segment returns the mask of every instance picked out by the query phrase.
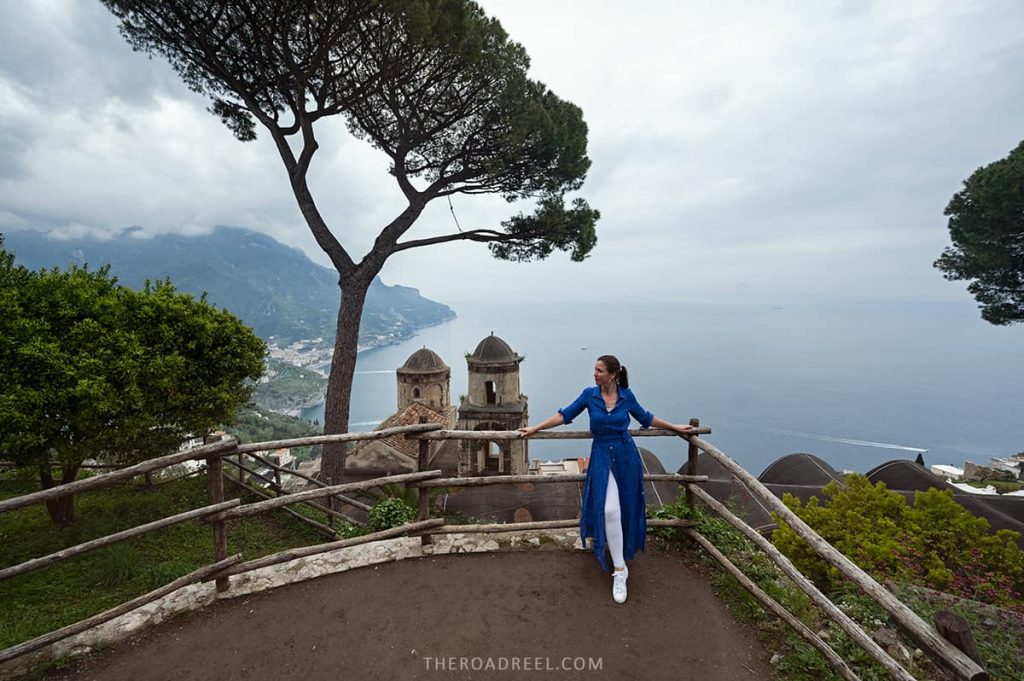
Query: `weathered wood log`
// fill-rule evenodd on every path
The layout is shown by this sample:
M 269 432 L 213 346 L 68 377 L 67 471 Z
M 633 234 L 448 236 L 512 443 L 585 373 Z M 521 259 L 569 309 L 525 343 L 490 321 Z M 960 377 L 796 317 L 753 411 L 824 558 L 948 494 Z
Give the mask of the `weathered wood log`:
M 691 442 L 688 442 L 688 455 L 685 473 L 692 476 L 698 474 L 697 467 L 699 448 Z M 690 491 L 689 484 L 686 487 L 686 497 L 689 508 L 693 510 L 695 506 L 695 499 Z M 696 431 L 700 426 L 699 418 L 690 418 L 689 423 Z
M 420 522 L 429 519 L 430 515 L 430 489 L 423 488 L 419 490 L 418 499 L 418 513 L 417 517 Z M 418 444 L 418 454 L 417 471 L 424 471 L 428 470 L 430 465 L 429 456 L 429 452 L 430 442 L 426 440 L 420 440 Z M 432 538 L 428 533 L 421 535 L 421 545 L 427 545 L 432 544 Z M 421 415 L 420 422 L 422 423 L 426 422 L 426 417 Z
M 540 475 L 529 474 L 525 475 L 500 475 L 469 477 L 440 478 L 419 482 L 408 483 L 407 486 L 420 488 L 429 487 L 464 487 L 509 484 L 544 484 L 564 482 L 582 482 L 586 479 L 586 474 L 574 474 Z M 644 474 L 643 481 L 694 482 L 704 482 L 708 480 L 707 476 L 691 476 L 672 474 Z
M 0 664 L 82 632 L 108 621 L 158 599 L 183 587 L 197 582 L 210 580 L 211 576 L 240 561 L 242 555 L 238 554 L 216 563 L 206 566 L 173 581 L 166 585 L 125 603 L 76 623 L 62 628 L 31 640 L 0 651 Z
M 326 514 L 329 518 L 336 517 L 354 525 L 363 526 L 366 524 L 339 512 L 318 504 L 312 501 L 303 501 L 302 504 L 319 512 Z M 259 472 L 255 470 L 237 462 L 230 458 L 225 458 L 224 461 L 241 470 L 249 473 L 261 479 L 266 480 Z M 253 492 L 265 499 L 274 497 L 271 495 L 262 493 L 254 487 L 244 484 L 243 486 Z M 284 496 L 289 494 L 279 487 L 274 490 L 278 496 Z M 310 520 L 299 514 L 294 514 L 306 520 Z M 334 537 L 338 534 L 331 528 Z M 241 474 L 239 481 L 231 480 L 237 483 L 241 482 Z
M 0 570 L 0 580 L 9 578 L 78 556 L 86 552 L 145 534 L 166 527 L 238 506 L 240 499 L 232 499 L 221 503 L 196 509 L 138 526 L 110 535 L 85 542 L 42 557 L 29 560 Z
M 280 471 L 307 481 L 319 487 L 327 487 L 326 483 L 296 470 L 288 469 L 276 465 L 268 459 L 254 453 L 249 453 L 248 456 L 263 464 Z M 353 498 L 341 494 L 333 496 L 346 504 L 367 512 L 371 509 L 371 506 Z M 349 522 L 355 522 L 350 519 Z M 241 460 L 237 463 L 241 464 Z
M 406 483 L 440 476 L 441 470 L 428 471 L 380 477 L 358 482 L 344 483 L 315 490 L 306 490 L 285 496 L 245 505 L 226 511 L 206 519 L 206 523 L 220 519 L 225 520 L 241 517 L 251 517 L 281 507 L 309 500 L 327 497 L 340 492 L 349 492 L 365 490 L 389 484 Z
M 871 597 L 926 650 L 934 654 L 943 665 L 962 678 L 974 681 L 982 681 L 988 678 L 987 672 L 965 654 L 940 636 L 936 630 L 918 616 L 852 561 L 823 539 L 760 482 L 723 452 L 710 443 L 692 435 L 680 436 L 689 439 L 741 480 L 760 501 L 783 520 L 823 558 L 860 587 Z
M 45 501 L 98 488 L 143 474 L 148 471 L 159 469 L 190 460 L 234 455 L 236 443 L 232 438 L 186 451 L 151 459 L 136 465 L 36 492 L 0 501 L 0 512 L 7 511 Z
M 643 475 L 643 481 L 662 482 L 676 482 L 681 484 L 686 483 L 698 483 L 707 482 L 709 478 L 705 475 L 668 474 L 647 474 Z
M 579 519 L 557 519 L 559 520 L 538 521 L 515 523 L 472 524 L 461 525 L 449 524 L 423 532 L 431 535 L 444 534 L 473 533 L 494 533 L 520 531 L 568 528 L 575 528 L 579 526 Z M 684 519 L 647 519 L 647 528 L 658 527 L 691 527 L 695 525 L 695 521 Z
M 292 509 L 287 507 L 282 507 L 281 510 L 295 518 L 313 527 L 319 532 L 329 539 L 336 539 L 339 535 L 336 530 L 328 526 L 298 513 Z M 277 498 L 264 491 L 249 485 L 233 478 L 228 478 L 231 482 L 264 499 L 272 499 Z
M 438 440 L 515 440 L 522 439 L 522 435 L 516 430 L 490 431 L 440 430 L 435 430 L 430 432 L 406 436 L 415 439 Z M 530 436 L 529 440 L 556 439 L 592 439 L 593 435 L 590 431 L 542 431 Z M 679 436 L 677 432 L 661 429 L 652 428 L 648 429 L 634 429 L 628 432 L 634 437 L 654 437 Z M 712 432 L 710 428 L 700 428 L 695 434 L 708 434 Z
M 212 505 L 224 502 L 224 491 L 223 458 L 212 456 L 207 459 L 209 497 Z M 213 534 L 214 554 L 214 562 L 218 562 L 227 558 L 227 538 L 224 520 L 218 521 L 214 520 L 211 524 Z M 226 578 L 216 579 L 216 591 L 221 592 L 228 590 L 229 584 Z
M 838 654 L 826 643 L 805 625 L 755 584 L 707 539 L 694 529 L 688 529 L 683 531 L 698 543 L 713 557 L 752 595 L 765 607 L 785 622 L 821 653 L 841 676 L 849 681 L 859 681 L 859 678 Z
M 915 677 L 907 671 L 866 633 L 859 625 L 829 599 L 806 577 L 793 565 L 791 561 L 766 539 L 707 492 L 695 485 L 686 490 L 715 511 L 742 533 L 770 557 L 769 558 L 831 619 L 836 622 L 845 633 L 883 667 L 891 677 L 897 681 L 914 681 Z
M 969 624 L 963 617 L 946 610 L 942 610 L 935 613 L 933 617 L 936 627 L 940 634 L 980 665 L 982 661 Z
M 446 534 L 473 533 L 494 533 L 532 530 L 557 529 L 578 527 L 579 519 L 559 519 L 561 520 L 538 521 L 515 523 L 469 524 L 464 525 L 447 524 L 441 527 L 434 528 L 420 533 L 433 535 Z
M 399 536 L 419 530 L 442 524 L 444 519 L 437 518 L 412 523 L 360 536 L 317 545 L 289 549 L 273 554 L 248 561 L 229 568 L 223 571 L 222 576 L 231 576 L 303 557 L 309 556 Z
M 321 444 L 382 439 L 400 434 L 404 435 L 421 433 L 441 429 L 441 424 L 412 424 L 363 433 L 348 433 L 297 438 L 239 445 L 239 452 L 247 454 L 252 452 L 267 451 L 276 449 Z

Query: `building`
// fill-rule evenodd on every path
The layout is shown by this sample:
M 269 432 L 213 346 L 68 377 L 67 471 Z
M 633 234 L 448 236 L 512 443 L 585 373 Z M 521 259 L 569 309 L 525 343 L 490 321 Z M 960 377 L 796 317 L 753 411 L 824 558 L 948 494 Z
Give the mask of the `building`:
M 450 401 L 450 369 L 436 353 L 424 347 L 414 352 L 396 372 L 398 411 L 378 425 L 377 430 L 421 423 L 437 424 L 447 429 L 454 428 L 456 421 L 456 411 Z M 419 445 L 417 441 L 397 435 L 383 439 L 359 442 L 346 456 L 345 472 L 371 476 L 412 472 L 418 468 Z M 431 442 L 430 459 L 432 464 L 446 443 Z
M 509 344 L 492 333 L 479 342 L 473 353 L 466 357 L 468 373 L 468 394 L 461 399 L 458 411 L 457 429 L 475 431 L 515 430 L 528 425 L 527 397 L 521 393 L 519 367 L 524 358 L 513 351 Z M 458 474 L 471 476 L 490 474 L 524 475 L 528 473 L 528 445 L 526 439 L 489 441 L 475 440 L 463 440 Z

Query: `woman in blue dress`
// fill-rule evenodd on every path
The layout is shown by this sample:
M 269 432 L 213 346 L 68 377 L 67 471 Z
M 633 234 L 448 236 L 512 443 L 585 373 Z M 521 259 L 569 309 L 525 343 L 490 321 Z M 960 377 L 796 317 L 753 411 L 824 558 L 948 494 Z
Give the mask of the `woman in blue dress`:
M 593 552 L 607 572 L 606 546 L 611 555 L 613 567 L 613 598 L 618 604 L 626 601 L 628 571 L 624 560 L 632 559 L 637 549 L 644 550 L 646 535 L 646 507 L 642 475 L 643 469 L 638 450 L 628 431 L 631 416 L 639 422 L 642 428 L 655 427 L 686 434 L 692 426 L 671 424 L 643 409 L 628 386 L 628 372 L 613 355 L 603 355 L 596 360 L 594 371 L 595 386 L 585 388 L 574 402 L 540 424 L 519 429 L 523 437 L 528 437 L 540 430 L 570 423 L 584 410 L 588 410 L 593 438 L 590 458 L 583 489 L 580 528 L 582 541 L 593 538 Z

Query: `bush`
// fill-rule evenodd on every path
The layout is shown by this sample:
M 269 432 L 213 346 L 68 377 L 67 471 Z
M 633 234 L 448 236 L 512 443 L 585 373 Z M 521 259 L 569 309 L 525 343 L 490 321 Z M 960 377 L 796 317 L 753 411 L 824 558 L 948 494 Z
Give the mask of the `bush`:
M 821 536 L 877 579 L 903 581 L 942 590 L 986 603 L 1006 605 L 1024 610 L 1024 553 L 1016 543 L 1018 534 L 1005 529 L 990 535 L 988 520 L 973 515 L 955 501 L 950 491 L 933 489 L 915 494 L 914 506 L 908 506 L 903 496 L 886 489 L 882 482 L 873 485 L 863 475 L 847 475 L 845 490 L 833 482 L 824 488 L 825 505 L 814 496 L 804 507 L 796 497 L 787 494 L 782 500 Z M 785 522 L 779 521 L 779 527 L 773 535 L 773 543 L 823 590 L 834 591 L 843 587 L 843 575 L 823 561 Z
M 417 512 L 403 500 L 396 497 L 390 497 L 381 500 L 372 507 L 369 513 L 369 519 L 368 526 L 371 531 L 378 531 L 395 527 L 412 522 L 416 518 Z

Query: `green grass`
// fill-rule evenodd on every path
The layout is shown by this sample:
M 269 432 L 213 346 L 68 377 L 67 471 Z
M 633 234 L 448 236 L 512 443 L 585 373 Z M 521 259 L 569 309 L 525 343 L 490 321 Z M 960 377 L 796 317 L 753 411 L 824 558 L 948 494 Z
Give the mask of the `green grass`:
M 212 530 L 206 525 L 194 519 L 95 551 L 0 582 L 0 650 L 89 617 L 161 586 L 213 561 Z M 208 504 L 206 475 L 149 487 L 137 483 L 129 483 L 75 496 L 75 523 L 69 527 L 53 526 L 42 504 L 0 514 L 0 566 L 6 567 L 96 538 Z M 323 537 L 312 528 L 283 513 L 277 512 L 228 522 L 228 554 L 241 553 L 247 560 L 291 547 L 323 542 Z M 30 475 L 9 473 L 0 476 L 0 498 L 9 498 L 38 490 L 38 484 Z M 238 495 L 238 489 L 229 483 L 226 487 L 227 499 Z M 257 500 L 243 495 L 243 502 Z

